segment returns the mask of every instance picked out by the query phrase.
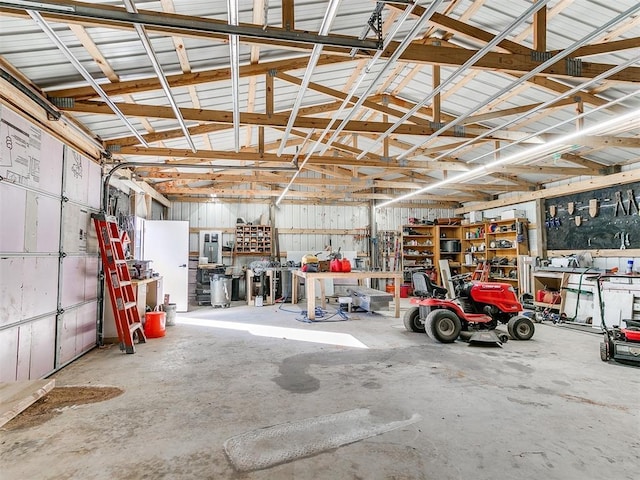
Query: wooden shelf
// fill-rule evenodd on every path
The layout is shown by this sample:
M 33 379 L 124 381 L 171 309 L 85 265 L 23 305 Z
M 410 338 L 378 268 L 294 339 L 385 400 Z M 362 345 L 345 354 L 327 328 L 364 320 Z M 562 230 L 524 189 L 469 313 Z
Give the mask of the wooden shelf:
M 270 226 L 260 225 L 237 225 L 236 228 L 234 250 L 234 255 L 271 256 L 272 246 L 272 231 Z

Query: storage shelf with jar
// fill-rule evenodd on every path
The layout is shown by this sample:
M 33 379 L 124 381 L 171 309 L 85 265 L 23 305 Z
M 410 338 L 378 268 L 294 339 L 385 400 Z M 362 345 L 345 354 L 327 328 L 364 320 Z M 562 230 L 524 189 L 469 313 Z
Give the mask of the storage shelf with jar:
M 486 223 L 474 223 L 461 226 L 462 234 L 462 242 L 463 262 L 461 268 L 463 273 L 472 273 L 476 271 L 480 264 L 483 264 L 487 260 L 486 241 Z
M 403 272 L 407 273 L 415 269 L 432 267 L 435 263 L 436 241 L 436 227 L 433 225 L 411 224 L 403 226 L 402 237 L 402 248 Z M 404 280 L 410 281 L 412 275 L 408 274 Z
M 486 236 L 486 260 L 491 264 L 490 279 L 492 281 L 505 282 L 510 283 L 520 291 L 521 286 L 518 271 L 518 256 L 523 255 L 528 255 L 529 251 L 528 244 L 528 223 L 526 219 L 512 219 L 496 221 L 490 221 L 486 223 L 485 238 Z

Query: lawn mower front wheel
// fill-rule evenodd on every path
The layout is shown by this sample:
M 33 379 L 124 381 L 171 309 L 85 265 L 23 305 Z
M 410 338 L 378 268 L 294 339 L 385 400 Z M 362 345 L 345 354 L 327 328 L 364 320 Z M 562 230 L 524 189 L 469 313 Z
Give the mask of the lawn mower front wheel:
M 436 340 L 442 343 L 451 343 L 455 341 L 460 334 L 462 326 L 459 317 L 454 313 L 445 309 L 436 309 L 429 313 L 425 321 L 425 330 L 427 334 L 431 339 Z
M 535 330 L 534 324 L 528 317 L 522 316 L 515 316 L 508 321 L 507 328 L 509 335 L 513 338 L 517 340 L 527 340 L 531 339 L 534 334 Z
M 607 362 L 610 360 L 610 356 L 609 343 L 605 338 L 605 341 L 600 343 L 600 357 L 603 362 Z
M 406 311 L 403 317 L 403 322 L 406 330 L 414 332 L 425 333 L 425 329 L 424 322 L 420 318 L 420 311 L 419 307 L 412 307 Z

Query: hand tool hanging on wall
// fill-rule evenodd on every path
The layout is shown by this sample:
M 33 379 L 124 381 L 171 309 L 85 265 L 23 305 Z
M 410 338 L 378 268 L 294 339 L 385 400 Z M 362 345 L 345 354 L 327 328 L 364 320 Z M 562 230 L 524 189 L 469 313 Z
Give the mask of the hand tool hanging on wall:
M 582 222 L 582 219 L 580 215 L 576 215 L 574 219 L 576 226 L 581 226 Z
M 629 189 L 626 191 L 627 195 L 627 214 L 629 215 L 633 215 L 633 209 L 635 209 L 635 214 L 640 214 L 640 211 L 639 211 L 637 202 L 632 189 Z
M 617 191 L 616 193 L 615 191 L 615 200 L 616 200 L 614 216 L 618 216 L 619 210 L 621 207 L 623 214 L 627 215 L 627 211 L 622 201 L 622 193 L 621 191 Z
M 570 215 L 573 215 L 575 210 L 575 203 L 573 202 L 568 202 L 567 206 L 567 210 Z
M 599 209 L 599 204 L 598 199 L 592 199 L 590 200 L 589 201 L 589 214 L 591 218 L 593 218 L 597 217 Z
M 622 232 L 618 232 L 614 235 L 614 239 L 619 237 L 621 241 L 621 243 L 619 249 L 622 250 L 626 250 L 625 237 L 625 233 L 623 230 Z

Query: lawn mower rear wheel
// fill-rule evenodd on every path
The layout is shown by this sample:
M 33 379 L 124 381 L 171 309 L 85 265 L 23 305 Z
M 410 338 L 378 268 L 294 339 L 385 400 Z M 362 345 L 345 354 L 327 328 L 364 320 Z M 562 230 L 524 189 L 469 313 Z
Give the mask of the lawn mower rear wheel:
M 459 317 L 454 313 L 445 309 L 438 309 L 432 311 L 427 317 L 425 321 L 425 330 L 427 334 L 431 339 L 436 340 L 442 343 L 452 343 L 457 339 L 461 331 L 462 326 Z

